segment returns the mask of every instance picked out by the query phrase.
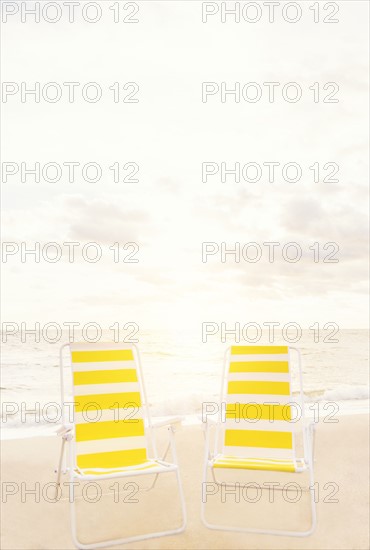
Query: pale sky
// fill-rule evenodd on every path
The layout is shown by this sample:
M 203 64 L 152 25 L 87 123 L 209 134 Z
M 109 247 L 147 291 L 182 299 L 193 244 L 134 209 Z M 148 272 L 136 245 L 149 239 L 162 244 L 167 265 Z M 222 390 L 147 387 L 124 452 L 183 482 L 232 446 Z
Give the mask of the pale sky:
M 137 322 L 142 329 L 172 326 L 196 328 L 204 321 L 231 322 L 296 321 L 303 326 L 331 321 L 343 328 L 365 328 L 368 324 L 367 279 L 368 254 L 367 241 L 368 176 L 367 37 L 368 4 L 364 2 L 340 2 L 339 24 L 314 24 L 305 4 L 301 22 L 289 24 L 279 18 L 275 23 L 222 23 L 216 18 L 205 24 L 201 20 L 201 2 L 139 2 L 138 24 L 115 24 L 105 2 L 102 20 L 94 25 L 85 22 L 21 23 L 18 13 L 3 24 L 2 82 L 41 82 L 98 82 L 104 93 L 99 103 L 86 103 L 77 92 L 77 102 L 70 104 L 65 96 L 57 103 L 21 101 L 18 93 L 2 104 L 3 120 L 2 162 L 28 163 L 99 162 L 104 174 L 98 183 L 68 182 L 66 170 L 60 183 L 21 181 L 18 173 L 3 184 L 2 240 L 34 247 L 34 242 L 81 242 L 98 242 L 104 254 L 98 263 L 86 263 L 77 248 L 75 263 L 69 263 L 65 255 L 59 263 L 35 262 L 31 257 L 23 264 L 19 253 L 3 264 L 3 321 L 30 322 L 96 321 L 106 326 L 115 322 Z M 258 183 L 221 181 L 215 176 L 202 183 L 202 162 L 262 163 L 271 161 L 300 163 L 304 175 L 298 183 L 268 182 L 266 170 Z M 258 103 L 221 103 L 219 94 L 202 103 L 202 82 L 259 83 L 276 81 L 282 85 L 293 80 L 301 85 L 304 97 L 296 104 L 285 102 L 278 91 L 275 103 L 269 103 L 266 93 Z M 278 240 L 277 261 L 269 264 L 267 247 L 259 263 L 220 261 L 220 253 L 202 264 L 202 241 L 232 245 Z M 337 82 L 339 103 L 314 103 L 309 87 L 316 83 Z M 113 103 L 112 83 L 138 82 L 138 104 Z M 339 164 L 338 183 L 315 183 L 310 168 L 315 162 Z M 114 183 L 111 164 L 133 162 L 139 164 L 138 183 Z M 138 263 L 115 263 L 109 247 L 116 243 L 136 242 Z M 337 242 L 339 263 L 313 262 L 313 243 Z M 294 264 L 282 260 L 281 247 L 294 240 L 303 250 L 302 260 Z

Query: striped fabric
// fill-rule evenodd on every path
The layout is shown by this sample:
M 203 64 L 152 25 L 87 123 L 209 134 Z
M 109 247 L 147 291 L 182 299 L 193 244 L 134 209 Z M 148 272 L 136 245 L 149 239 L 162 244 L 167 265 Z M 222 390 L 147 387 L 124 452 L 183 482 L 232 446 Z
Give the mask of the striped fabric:
M 146 460 L 146 462 L 131 466 L 128 466 L 123 469 L 122 468 L 112 469 L 96 469 L 90 470 L 86 469 L 82 470 L 84 475 L 94 475 L 98 476 L 101 475 L 105 475 L 121 473 L 130 471 L 134 472 L 151 469 L 162 469 L 166 468 L 158 462 L 152 459 Z
M 220 468 L 244 469 L 253 470 L 277 471 L 288 472 L 300 472 L 306 469 L 306 466 L 303 459 L 293 460 L 262 459 L 251 459 L 220 455 L 213 461 L 213 468 Z
M 152 461 L 147 461 L 147 443 L 145 435 L 141 392 L 138 378 L 137 367 L 132 347 L 126 344 L 97 344 L 75 343 L 70 345 L 71 353 L 73 380 L 75 428 L 76 454 L 76 465 L 79 470 L 91 474 L 91 470 L 109 469 L 116 471 L 120 468 L 133 467 L 142 469 L 153 466 Z
M 291 418 L 291 384 L 289 362 L 289 351 L 287 346 L 232 346 L 228 368 L 226 395 L 226 416 L 222 431 L 223 444 L 222 454 L 217 456 L 213 464 L 216 468 L 242 468 L 268 470 L 299 471 L 303 467 L 295 460 L 294 445 L 294 423 L 290 422 Z

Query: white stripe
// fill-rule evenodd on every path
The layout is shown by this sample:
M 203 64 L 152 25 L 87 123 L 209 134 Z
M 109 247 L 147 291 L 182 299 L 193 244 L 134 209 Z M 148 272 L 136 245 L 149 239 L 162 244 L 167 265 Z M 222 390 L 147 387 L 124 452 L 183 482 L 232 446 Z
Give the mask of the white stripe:
M 82 342 L 77 342 L 75 343 L 70 343 L 69 345 L 71 351 L 88 351 L 123 350 L 133 350 L 133 345 L 125 343 L 103 342 L 92 343 Z
M 261 394 L 262 395 L 255 394 L 228 394 L 226 397 L 226 404 L 251 404 L 255 403 L 260 404 L 266 404 L 285 405 L 295 401 L 288 395 L 269 395 Z
M 251 372 L 236 373 L 230 372 L 228 375 L 228 381 L 264 381 L 273 382 L 275 381 L 290 382 L 290 378 L 289 373 L 254 373 L 256 372 L 250 373 Z
M 258 458 L 253 459 L 256 463 L 260 462 L 264 464 L 284 464 L 294 462 L 294 460 L 290 461 L 290 460 L 279 459 L 273 458 L 264 458 L 266 459 Z M 216 456 L 214 460 L 219 460 L 217 461 L 236 463 L 240 462 L 240 457 L 231 456 L 227 455 L 220 454 Z M 252 459 L 247 459 L 250 460 Z
M 230 362 L 240 362 L 263 361 L 271 361 L 269 362 L 278 361 L 288 361 L 288 354 L 265 354 L 251 355 L 230 355 Z
M 294 455 L 293 450 L 289 449 L 271 449 L 255 447 L 247 447 L 227 446 L 223 446 L 223 454 L 228 455 L 233 455 L 238 457 L 258 459 L 270 458 L 271 459 L 294 459 Z
M 115 370 L 136 369 L 136 363 L 132 359 L 127 361 L 121 361 L 99 362 L 73 363 L 73 371 L 78 372 L 88 371 L 111 370 Z
M 100 478 L 101 476 L 100 472 L 108 475 L 111 473 L 119 472 L 132 471 L 144 469 L 156 469 L 155 471 L 160 469 L 165 471 L 166 467 L 161 465 L 153 460 L 151 459 L 136 465 L 128 466 L 124 466 L 116 468 L 82 468 L 84 469 L 79 468 L 78 471 L 86 475 L 91 475 L 86 472 L 97 473 L 97 478 Z
M 77 455 L 108 452 L 126 450 L 133 450 L 141 448 L 146 448 L 146 436 L 134 436 L 132 437 L 128 437 L 116 438 L 97 440 L 76 442 L 76 449 Z
M 227 419 L 223 425 L 223 429 L 242 430 L 270 431 L 274 432 L 278 431 L 285 432 L 289 432 L 298 431 L 297 424 L 292 422 L 276 420 L 270 423 L 268 420 L 261 420 L 253 422 L 252 421 L 232 419 Z
M 76 396 L 90 395 L 99 394 L 124 393 L 129 392 L 138 392 L 140 391 L 138 382 L 126 382 L 124 383 L 100 384 L 76 385 L 74 387 L 74 392 Z
M 106 409 L 95 411 L 97 410 L 89 410 L 82 412 L 76 412 L 74 418 L 75 424 L 81 424 L 110 421 L 128 421 L 133 420 L 143 419 L 143 408 L 136 408 L 130 407 L 128 408 Z

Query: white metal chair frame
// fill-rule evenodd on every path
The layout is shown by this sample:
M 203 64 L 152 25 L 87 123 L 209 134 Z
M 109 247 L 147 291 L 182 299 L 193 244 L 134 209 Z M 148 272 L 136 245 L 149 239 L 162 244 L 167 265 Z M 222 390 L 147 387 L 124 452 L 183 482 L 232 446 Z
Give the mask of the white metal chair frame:
M 142 369 L 139 351 L 136 345 L 132 345 L 136 361 L 140 391 L 143 398 L 143 406 L 148 424 L 146 428 L 149 441 L 154 455 L 153 459 L 160 464 L 160 468 L 155 467 L 140 471 L 131 471 L 97 475 L 79 474 L 76 462 L 76 451 L 74 437 L 74 424 L 65 423 L 64 396 L 63 350 L 71 344 L 64 344 L 60 349 L 60 380 L 61 388 L 62 420 L 63 424 L 57 433 L 63 438 L 57 472 L 57 484 L 56 489 L 58 493 L 62 473 L 69 473 L 70 482 L 77 478 L 86 481 L 94 481 L 125 477 L 132 477 L 146 475 L 154 475 L 154 481 L 149 487 L 140 490 L 146 491 L 151 490 L 155 485 L 159 475 L 163 473 L 175 472 L 180 499 L 182 518 L 182 525 L 175 529 L 116 539 L 86 544 L 82 543 L 78 540 L 74 485 L 71 482 L 69 495 L 72 538 L 76 547 L 85 550 L 138 541 L 158 537 L 181 533 L 185 530 L 187 521 L 184 495 L 178 466 L 174 435 L 175 431 L 175 425 L 182 421 L 179 417 L 169 420 L 152 423 L 142 373 Z M 169 434 L 169 443 L 163 456 L 159 459 L 156 444 L 155 437 L 153 430 L 164 426 L 168 427 Z M 166 457 L 171 448 L 173 463 L 164 462 Z M 65 443 L 69 443 L 69 451 L 65 457 Z
M 290 351 L 293 350 L 297 353 L 298 360 L 300 391 L 299 404 L 301 408 L 302 418 L 302 428 L 304 459 L 309 475 L 309 486 L 308 490 L 311 494 L 311 525 L 309 529 L 305 531 L 298 531 L 274 529 L 259 529 L 244 527 L 234 527 L 226 525 L 216 524 L 209 523 L 205 517 L 206 509 L 206 503 L 203 498 L 203 490 L 202 490 L 201 507 L 201 518 L 204 525 L 210 529 L 261 534 L 305 537 L 311 535 L 314 531 L 317 524 L 314 485 L 314 473 L 313 469 L 314 457 L 314 423 L 306 423 L 304 413 L 303 374 L 302 376 L 301 354 L 299 349 L 291 346 L 288 347 L 289 361 L 291 367 L 291 358 Z M 202 484 L 202 489 L 207 482 L 207 477 L 208 469 L 210 469 L 214 483 L 218 485 L 223 485 L 216 479 L 212 462 L 218 452 L 219 444 L 219 438 L 221 427 L 222 419 L 219 414 L 218 420 L 209 421 L 207 418 L 205 422 L 205 451 Z M 219 411 L 222 411 L 222 404 L 225 399 L 229 360 L 231 349 L 230 346 L 225 352 L 219 404 Z M 213 453 L 210 450 L 210 430 L 212 427 L 216 428 Z M 223 483 L 224 486 L 228 486 L 236 487 L 237 483 Z

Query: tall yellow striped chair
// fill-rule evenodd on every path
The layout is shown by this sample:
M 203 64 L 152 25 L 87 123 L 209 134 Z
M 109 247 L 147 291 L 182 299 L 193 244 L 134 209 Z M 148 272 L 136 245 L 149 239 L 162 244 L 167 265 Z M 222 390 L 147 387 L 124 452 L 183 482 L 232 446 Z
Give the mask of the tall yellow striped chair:
M 158 457 L 153 430 L 156 426 L 151 421 L 142 374 L 139 352 L 136 346 L 119 343 L 72 343 L 62 347 L 60 355 L 62 404 L 66 403 L 64 375 L 65 349 L 69 347 L 72 379 L 73 401 L 73 423 L 68 425 L 64 416 L 61 433 L 62 437 L 62 447 L 58 470 L 57 486 L 59 488 L 65 447 L 65 442 L 69 443 L 68 466 L 71 481 L 78 479 L 85 481 L 154 474 L 156 480 L 159 474 L 172 472 L 176 475 L 182 514 L 182 525 L 172 530 L 152 533 L 88 544 L 84 544 L 78 540 L 76 521 L 75 499 L 73 493 L 71 499 L 72 538 L 77 548 L 96 548 L 178 533 L 185 529 L 186 515 L 184 499 L 175 449 L 172 423 L 168 424 L 170 436 L 169 448 L 171 448 L 174 463 L 170 463 Z M 149 449 L 151 448 L 154 456 L 149 457 Z M 63 406 L 64 415 L 67 409 Z
M 211 471 L 213 482 L 219 484 L 216 475 L 224 470 L 234 470 L 236 474 L 241 470 L 300 473 L 308 470 L 310 475 L 310 487 L 314 486 L 313 469 L 313 424 L 305 424 L 304 417 L 301 357 L 298 349 L 286 346 L 235 346 L 228 349 L 225 356 L 220 403 L 218 404 L 219 418 L 213 423 L 216 428 L 214 450 L 210 453 L 210 423 L 206 422 L 206 449 L 203 482 L 203 490 L 207 481 L 207 472 Z M 312 533 L 316 524 L 314 493 L 311 489 L 311 527 L 305 531 L 264 530 L 245 527 L 238 529 L 232 527 L 210 524 L 205 517 L 206 500 L 202 493 L 202 518 L 205 525 L 210 528 L 262 533 L 306 536 Z M 292 357 L 295 352 L 300 386 L 298 398 L 292 395 L 291 373 Z M 297 438 L 300 434 L 303 443 L 302 456 L 297 456 Z

